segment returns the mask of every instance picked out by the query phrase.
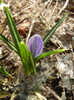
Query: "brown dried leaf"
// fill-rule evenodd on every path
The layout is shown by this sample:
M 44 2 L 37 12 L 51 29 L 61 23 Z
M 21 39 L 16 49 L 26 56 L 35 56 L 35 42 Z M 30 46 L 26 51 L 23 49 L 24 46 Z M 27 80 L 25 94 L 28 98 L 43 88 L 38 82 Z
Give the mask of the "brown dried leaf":
M 4 33 L 3 32 L 7 24 L 6 23 L 6 18 L 3 23 L 0 24 L 0 33 Z
M 18 30 L 21 36 L 22 35 L 24 37 L 26 37 L 26 33 L 27 34 L 29 30 L 30 22 L 25 22 L 25 23 L 21 25 L 18 29 Z

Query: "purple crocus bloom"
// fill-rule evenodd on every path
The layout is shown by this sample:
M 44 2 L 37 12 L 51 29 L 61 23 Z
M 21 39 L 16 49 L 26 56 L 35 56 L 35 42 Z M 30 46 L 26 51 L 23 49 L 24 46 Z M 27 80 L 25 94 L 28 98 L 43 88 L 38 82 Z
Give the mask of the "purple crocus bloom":
M 29 39 L 28 46 L 29 51 L 30 50 L 34 57 L 36 57 L 40 55 L 42 53 L 43 49 L 43 42 L 40 35 L 34 35 Z

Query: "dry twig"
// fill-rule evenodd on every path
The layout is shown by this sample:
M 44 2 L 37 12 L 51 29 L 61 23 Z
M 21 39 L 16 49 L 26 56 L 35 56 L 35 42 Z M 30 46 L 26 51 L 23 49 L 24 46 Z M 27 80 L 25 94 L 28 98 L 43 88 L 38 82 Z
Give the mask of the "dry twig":
M 64 5 L 61 9 L 57 15 L 57 16 L 67 7 L 69 0 L 66 0 L 65 4 Z
M 56 3 L 52 12 L 51 16 L 51 18 L 54 13 L 56 9 L 58 2 L 58 0 L 56 0 Z
M 26 44 L 27 44 L 32 31 L 36 18 L 38 18 L 38 17 L 40 14 L 45 8 L 48 4 L 50 2 L 51 4 L 52 0 L 51 1 L 49 0 L 45 3 L 45 6 L 36 14 L 34 20 L 33 18 L 32 23 L 30 27 L 28 35 L 26 39 Z
M 33 4 L 25 8 L 21 11 L 14 15 L 14 17 L 17 16 L 23 12 L 29 9 L 38 3 L 38 1 Z
M 58 100 L 62 100 L 53 90 L 46 86 L 46 88 L 47 88 L 49 93 L 53 94 L 54 97 Z

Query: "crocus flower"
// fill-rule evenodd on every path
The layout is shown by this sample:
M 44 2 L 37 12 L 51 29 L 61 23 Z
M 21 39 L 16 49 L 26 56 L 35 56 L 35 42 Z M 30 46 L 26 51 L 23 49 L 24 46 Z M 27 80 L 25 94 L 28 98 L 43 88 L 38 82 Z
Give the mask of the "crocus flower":
M 9 4 L 2 3 L 0 4 L 0 8 L 2 11 L 4 7 L 9 7 Z
M 34 57 L 35 58 L 41 54 L 43 50 L 43 42 L 40 36 L 41 35 L 34 35 L 29 39 L 28 46 L 29 51 L 30 50 Z

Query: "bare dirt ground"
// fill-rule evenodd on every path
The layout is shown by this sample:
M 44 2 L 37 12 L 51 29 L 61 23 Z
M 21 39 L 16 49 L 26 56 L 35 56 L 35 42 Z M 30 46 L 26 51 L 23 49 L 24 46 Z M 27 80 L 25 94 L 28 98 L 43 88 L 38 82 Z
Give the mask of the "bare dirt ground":
M 38 72 L 37 76 L 31 75 L 30 77 L 26 77 L 25 73 L 24 68 L 22 69 L 20 77 L 20 83 L 16 84 L 18 85 L 15 84 L 18 76 L 18 70 L 20 65 L 21 67 L 21 63 L 20 59 L 15 52 L 9 49 L 7 45 L 5 45 L 0 39 L 0 61 L 6 70 L 13 76 L 14 76 L 14 80 L 12 80 L 9 78 L 3 75 L 0 75 L 0 100 L 73 100 L 74 96 L 74 41 L 72 41 L 72 37 L 74 37 L 74 2 L 71 1 L 67 4 L 66 4 L 68 0 L 64 1 L 66 0 L 3 0 L 6 2 L 4 3 L 9 3 L 10 5 L 9 9 L 15 21 L 19 32 L 24 42 L 27 43 L 29 36 L 31 36 L 35 34 L 39 34 L 43 38 L 46 33 L 63 17 L 66 13 L 70 13 L 69 14 L 68 16 L 57 30 L 50 40 L 49 40 L 44 49 L 44 53 L 46 51 L 59 49 L 64 48 L 67 50 L 63 53 L 50 56 L 40 60 L 37 64 L 37 68 Z M 8 26 L 4 23 L 5 17 L 5 16 L 4 12 L 0 11 L 0 33 L 4 26 L 6 25 L 5 29 L 2 34 L 10 40 L 12 41 L 12 39 L 9 32 Z M 28 35 L 28 39 L 27 37 Z

